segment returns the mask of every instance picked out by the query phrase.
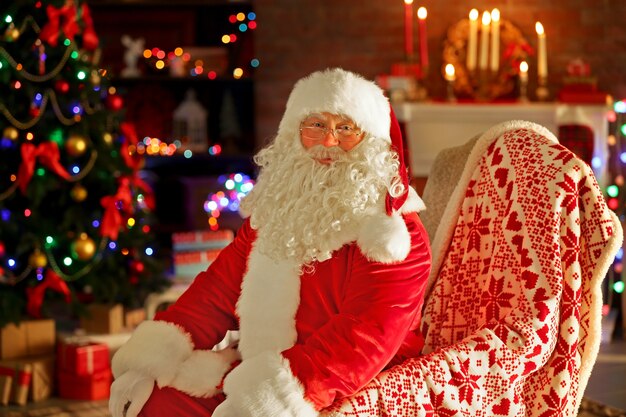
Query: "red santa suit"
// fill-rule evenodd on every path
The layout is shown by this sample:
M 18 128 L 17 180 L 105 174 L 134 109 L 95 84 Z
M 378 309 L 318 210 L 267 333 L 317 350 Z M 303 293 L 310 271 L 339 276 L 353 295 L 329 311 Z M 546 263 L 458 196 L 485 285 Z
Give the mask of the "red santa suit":
M 116 354 L 113 361 L 113 373 L 117 377 L 131 370 L 152 377 L 158 385 L 143 410 L 144 415 L 207 415 L 221 402 L 214 415 L 233 416 L 316 416 L 321 409 L 361 388 L 386 367 L 418 354 L 423 344 L 418 330 L 425 286 L 430 269 L 431 258 L 427 235 L 417 214 L 424 206 L 414 190 L 407 187 L 401 198 L 383 198 L 356 225 L 332 244 L 332 257 L 314 262 L 307 269 L 295 259 L 275 259 L 265 254 L 259 235 L 264 232 L 262 225 L 257 231 L 247 219 L 235 239 L 193 283 L 173 306 L 138 327 L 133 336 Z M 349 115 L 364 131 L 384 137 L 400 138 L 397 122 L 389 117 L 389 104 L 377 86 L 353 74 L 338 69 L 315 74 L 297 85 L 290 97 L 279 134 L 299 123 L 303 115 L 322 110 Z M 329 84 L 355 88 L 352 98 L 341 97 L 329 105 L 327 92 L 321 102 L 302 102 L 302 98 L 312 95 L 309 90 Z M 210 350 L 223 339 L 228 330 L 240 330 L 239 346 L 217 351 Z M 363 113 L 353 108 L 366 108 Z

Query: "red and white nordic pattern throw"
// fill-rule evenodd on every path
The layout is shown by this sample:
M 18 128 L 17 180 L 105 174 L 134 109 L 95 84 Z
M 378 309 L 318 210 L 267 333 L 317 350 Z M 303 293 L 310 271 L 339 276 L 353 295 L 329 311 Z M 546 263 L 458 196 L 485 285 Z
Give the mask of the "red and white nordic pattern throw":
M 524 121 L 495 126 L 478 140 L 469 158 L 462 178 L 450 202 L 433 243 L 433 281 L 424 310 L 423 327 L 426 342 L 423 354 L 383 373 L 359 392 L 326 410 L 325 416 L 575 416 L 599 347 L 601 298 L 600 285 L 622 241 L 622 230 L 615 216 L 607 207 L 590 167 L 561 145 L 542 127 Z

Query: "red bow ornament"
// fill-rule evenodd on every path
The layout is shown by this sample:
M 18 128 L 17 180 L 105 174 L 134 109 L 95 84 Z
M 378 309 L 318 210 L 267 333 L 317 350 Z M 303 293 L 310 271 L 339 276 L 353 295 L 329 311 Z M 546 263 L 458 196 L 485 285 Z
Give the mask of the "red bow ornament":
M 49 268 L 46 272 L 44 280 L 37 287 L 29 287 L 26 289 L 27 297 L 27 313 L 34 318 L 41 318 L 41 309 L 46 289 L 51 289 L 64 295 L 66 303 L 71 302 L 70 292 L 69 288 L 64 280 Z
M 123 222 L 123 218 L 120 211 L 122 210 L 128 213 L 132 212 L 132 198 L 129 179 L 124 177 L 120 182 L 120 185 L 116 194 L 111 196 L 106 196 L 101 199 L 101 204 L 104 209 L 104 213 L 101 224 L 100 231 L 101 236 L 110 238 L 112 240 L 117 240 L 120 228 L 122 227 Z
M 54 142 L 46 142 L 37 146 L 31 143 L 24 143 L 21 148 L 22 163 L 19 168 L 18 175 L 18 181 L 21 192 L 25 194 L 28 185 L 33 175 L 37 160 L 44 166 L 62 178 L 67 180 L 72 177 L 59 162 L 60 154 L 57 144 Z
M 48 23 L 44 26 L 39 35 L 42 40 L 53 46 L 57 46 L 60 30 L 62 29 L 64 34 L 68 39 L 73 40 L 75 35 L 79 33 L 79 28 L 76 17 L 77 15 L 77 10 L 75 4 L 70 0 L 65 5 L 58 9 L 51 5 L 47 6 L 46 10 L 48 18 Z
M 90 10 L 85 3 L 81 5 L 81 15 L 84 26 L 82 34 L 82 46 L 86 49 L 91 51 L 95 50 L 98 46 L 99 40 L 95 32 L 93 25 L 93 21 L 91 15 Z
M 64 6 L 57 9 L 54 6 L 50 5 L 46 8 L 46 12 L 48 15 L 48 21 L 39 34 L 39 37 L 49 44 L 56 47 L 59 40 L 59 32 L 61 29 L 61 19 L 63 22 L 63 32 L 68 39 L 74 40 L 74 37 L 79 31 L 78 23 L 76 21 L 76 6 L 73 1 L 69 0 Z

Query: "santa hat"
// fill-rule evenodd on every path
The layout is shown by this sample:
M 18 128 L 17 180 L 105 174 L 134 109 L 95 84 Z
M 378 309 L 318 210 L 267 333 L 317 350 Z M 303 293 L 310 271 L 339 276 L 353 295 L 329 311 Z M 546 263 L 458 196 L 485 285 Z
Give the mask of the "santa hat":
M 312 113 L 320 113 L 325 112 L 344 115 L 353 120 L 359 128 L 371 136 L 387 140 L 394 151 L 398 153 L 400 165 L 398 173 L 404 187 L 404 193 L 398 197 L 392 197 L 388 194 L 386 200 L 386 211 L 389 216 L 401 207 L 407 198 L 408 186 L 408 177 L 403 156 L 403 148 L 402 137 L 399 125 L 388 100 L 383 91 L 374 83 L 357 74 L 338 68 L 334 68 L 313 73 L 297 82 L 294 87 L 289 97 L 284 114 L 278 129 L 278 137 L 289 138 L 297 137 L 301 121 Z

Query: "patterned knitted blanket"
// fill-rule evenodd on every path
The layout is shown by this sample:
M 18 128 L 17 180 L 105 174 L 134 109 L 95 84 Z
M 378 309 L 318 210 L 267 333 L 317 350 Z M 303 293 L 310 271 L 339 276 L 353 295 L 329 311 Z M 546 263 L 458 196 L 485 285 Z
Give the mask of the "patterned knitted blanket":
M 622 241 L 622 229 L 615 215 L 607 207 L 590 167 L 561 145 L 547 129 L 528 122 L 514 121 L 494 126 L 477 140 L 468 158 L 462 175 L 448 202 L 433 241 L 433 269 L 423 316 L 424 351 L 422 355 L 384 372 L 355 395 L 331 406 L 323 414 L 329 416 L 576 416 L 600 344 L 601 283 Z

